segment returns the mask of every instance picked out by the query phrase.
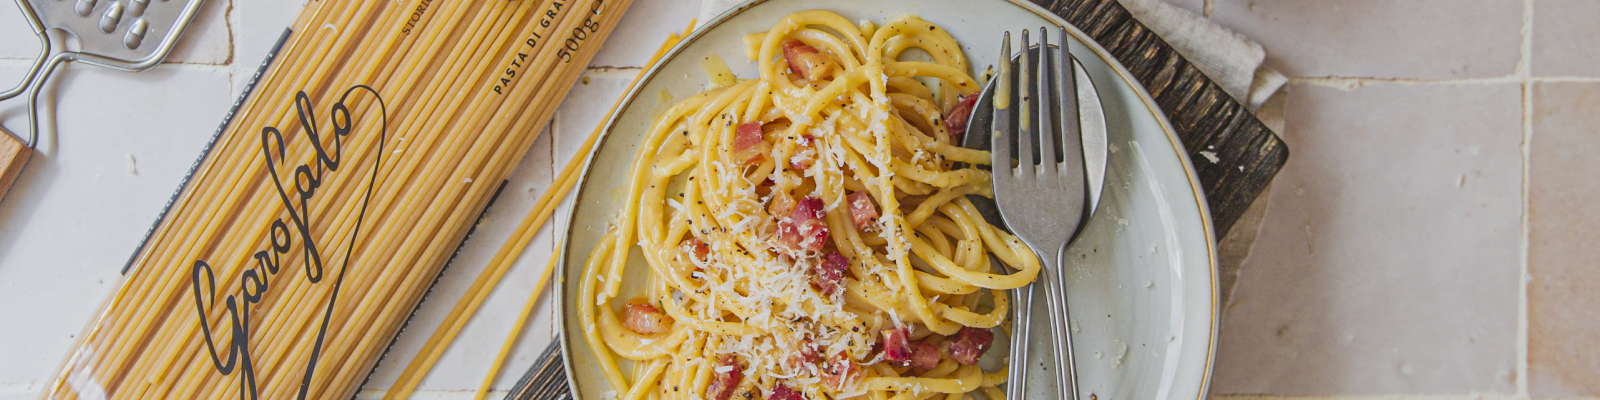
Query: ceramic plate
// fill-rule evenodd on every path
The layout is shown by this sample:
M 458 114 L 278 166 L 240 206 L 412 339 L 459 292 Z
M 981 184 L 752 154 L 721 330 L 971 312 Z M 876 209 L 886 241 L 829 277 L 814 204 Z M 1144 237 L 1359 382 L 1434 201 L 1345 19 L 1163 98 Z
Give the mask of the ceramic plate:
M 1100 91 L 1108 129 L 1109 157 L 1100 207 L 1070 251 L 1065 266 L 1082 399 L 1204 399 L 1209 380 L 1216 328 L 1217 305 L 1214 241 L 1206 206 L 1196 176 L 1172 129 L 1151 98 L 1122 66 L 1084 34 L 1069 27 L 1072 51 Z M 946 29 L 962 46 L 977 71 L 994 64 L 1002 32 L 1066 24 L 1052 14 L 1033 5 L 1005 0 L 893 0 L 866 2 L 858 0 L 758 0 L 735 9 L 702 26 L 648 73 L 643 85 L 630 93 L 619 112 L 612 116 L 598 150 L 590 155 L 568 227 L 557 295 L 569 381 L 578 399 L 599 399 L 610 390 L 581 336 L 574 297 L 586 258 L 620 211 L 629 169 L 655 110 L 664 108 L 656 95 L 663 90 L 680 99 L 706 90 L 710 84 L 699 63 L 706 54 L 720 54 L 739 77 L 757 76 L 753 63 L 745 62 L 743 36 L 767 30 L 788 13 L 810 9 L 830 10 L 853 20 L 869 19 L 880 23 L 898 15 L 917 15 Z M 1057 390 L 1042 371 L 1030 374 L 1029 398 L 1055 395 Z M 641 276 L 646 269 L 640 256 L 633 257 L 627 273 Z M 1035 309 L 1036 332 L 1048 332 L 1042 305 Z M 1045 356 L 1038 351 L 1028 365 L 1041 366 Z M 1034 334 L 1035 339 L 1049 340 L 1049 334 Z

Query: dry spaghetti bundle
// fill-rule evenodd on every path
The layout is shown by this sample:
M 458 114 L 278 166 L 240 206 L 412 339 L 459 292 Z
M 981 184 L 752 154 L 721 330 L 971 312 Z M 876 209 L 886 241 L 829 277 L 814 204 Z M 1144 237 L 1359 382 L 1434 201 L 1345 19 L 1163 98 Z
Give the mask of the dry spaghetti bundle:
M 211 146 L 194 173 L 134 259 L 125 280 L 82 336 L 44 398 L 184 398 L 217 399 L 349 398 L 355 393 L 478 217 L 620 17 L 631 0 L 407 1 L 321 1 L 309 3 L 271 64 Z

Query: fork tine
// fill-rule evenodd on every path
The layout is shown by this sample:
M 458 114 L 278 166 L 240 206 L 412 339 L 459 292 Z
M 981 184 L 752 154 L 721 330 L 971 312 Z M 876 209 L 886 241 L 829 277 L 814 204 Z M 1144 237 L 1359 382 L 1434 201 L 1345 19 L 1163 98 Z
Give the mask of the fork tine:
M 991 170 L 995 179 L 1011 176 L 1012 170 L 1011 144 L 1015 126 L 1012 112 L 1012 69 L 1009 61 L 1011 57 L 1010 32 L 1006 31 L 1003 37 L 998 73 L 996 77 L 996 88 L 991 102 L 992 110 L 990 138 L 991 144 Z
M 993 186 L 997 192 L 1004 188 L 1014 188 L 1016 178 L 1013 171 L 1012 148 L 1013 136 L 1017 135 L 1016 126 L 1016 109 L 1011 60 L 1010 31 L 1003 35 L 998 73 L 991 101 L 992 107 L 990 141 Z M 1032 308 L 1031 284 L 1011 291 L 1015 302 L 1008 363 L 1014 382 L 1026 382 L 1028 373 L 1027 364 L 1030 344 L 1029 314 L 1025 311 Z M 1020 383 L 1007 384 L 1006 400 L 1023 400 L 1027 396 Z
M 1063 26 L 1057 29 L 1061 39 L 1060 50 L 1057 57 L 1055 75 L 1058 83 L 1055 87 L 1059 103 L 1057 115 L 1061 117 L 1058 142 L 1063 155 L 1061 159 L 1066 168 L 1081 168 L 1082 136 L 1079 107 L 1077 94 L 1075 66 L 1067 46 L 1067 32 Z
M 1038 172 L 1040 176 L 1053 175 L 1057 172 L 1057 148 L 1060 142 L 1059 132 L 1053 118 L 1058 115 L 1053 108 L 1059 96 L 1052 84 L 1052 78 L 1058 76 L 1050 65 L 1048 34 L 1046 28 L 1041 27 L 1039 32 L 1039 56 L 1037 60 L 1037 84 L 1038 126 L 1036 140 L 1038 144 L 1039 154 Z
M 1035 139 L 1037 135 L 1036 119 L 1039 114 L 1035 94 L 1035 81 L 1040 75 L 1034 72 L 1029 30 L 1022 30 L 1021 35 L 1021 50 L 1019 62 L 1018 82 L 1017 87 L 1020 99 L 1017 119 L 1018 125 L 1016 137 L 1017 141 L 1017 175 L 1026 178 L 1034 176 L 1036 167 L 1034 159 Z

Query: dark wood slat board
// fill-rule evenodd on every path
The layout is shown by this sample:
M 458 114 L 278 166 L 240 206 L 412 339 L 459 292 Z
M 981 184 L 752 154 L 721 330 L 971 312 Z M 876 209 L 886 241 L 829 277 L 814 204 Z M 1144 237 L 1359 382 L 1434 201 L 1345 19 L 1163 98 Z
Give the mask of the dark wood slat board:
M 1287 160 L 1289 151 L 1285 144 L 1242 104 L 1230 96 L 1162 39 L 1138 21 L 1116 0 L 1029 0 L 1056 14 L 1090 35 L 1113 54 L 1151 94 L 1173 125 L 1195 166 L 1209 205 L 1217 238 L 1226 234 L 1271 181 Z M 558 337 L 545 351 L 505 399 L 511 400 L 551 400 L 572 398 L 566 381 Z M 1214 151 L 1219 160 L 1213 164 L 1199 151 Z
M 505 399 L 528 400 L 560 400 L 572 398 L 566 379 L 564 367 L 564 359 L 561 353 L 558 339 L 549 345 L 528 371 L 517 383 Z

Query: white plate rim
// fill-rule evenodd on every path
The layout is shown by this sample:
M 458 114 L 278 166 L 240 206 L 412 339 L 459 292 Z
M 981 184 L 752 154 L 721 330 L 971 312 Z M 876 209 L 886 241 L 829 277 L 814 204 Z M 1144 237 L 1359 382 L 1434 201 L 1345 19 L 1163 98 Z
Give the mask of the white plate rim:
M 1206 244 L 1207 270 L 1210 276 L 1210 309 L 1208 336 L 1203 374 L 1196 400 L 1207 399 L 1215 361 L 1220 315 L 1219 302 L 1217 240 L 1209 207 L 1198 173 L 1171 123 L 1148 91 L 1117 58 L 1090 36 L 1062 18 L 1032 2 L 1017 0 L 990 0 L 1012 4 L 1033 13 L 1041 18 L 1067 28 L 1067 32 L 1109 65 L 1118 78 L 1127 84 L 1158 123 L 1183 168 L 1199 217 Z M 666 64 L 678 57 L 688 47 L 725 22 L 742 14 L 756 5 L 780 0 L 748 0 L 724 12 L 702 25 L 697 24 L 692 32 L 667 52 L 629 87 L 621 102 L 606 118 L 605 126 L 591 151 L 586 156 L 574 186 L 580 190 L 572 195 L 576 198 L 583 192 L 596 157 L 609 139 L 620 117 L 638 100 L 643 88 L 657 76 Z M 560 241 L 556 246 L 563 254 L 552 267 L 558 280 L 552 296 L 555 303 L 555 321 L 566 321 L 566 268 L 571 244 L 567 238 L 576 221 L 572 216 L 577 207 L 570 207 L 566 212 L 567 222 L 560 234 Z M 575 399 L 581 396 L 571 356 L 574 337 L 567 334 L 566 323 L 562 322 L 561 334 L 555 339 L 560 342 L 563 359 L 562 364 L 570 396 Z

